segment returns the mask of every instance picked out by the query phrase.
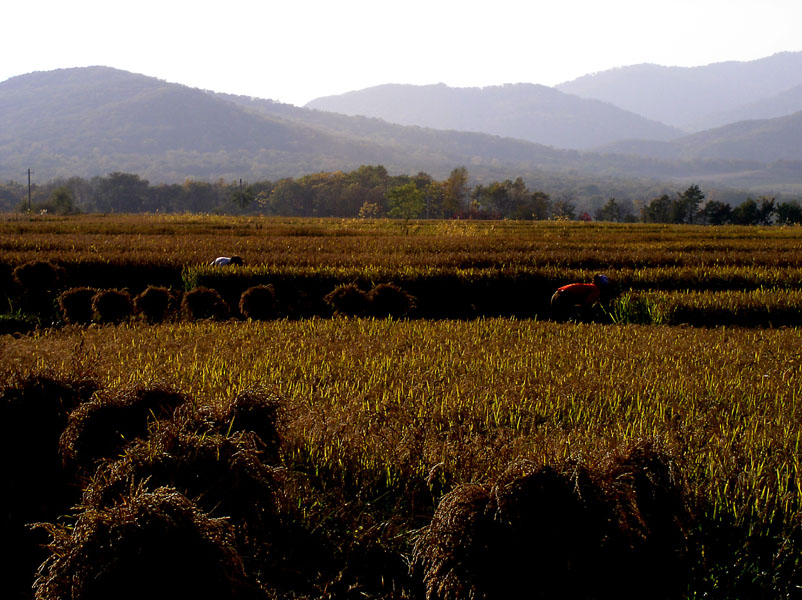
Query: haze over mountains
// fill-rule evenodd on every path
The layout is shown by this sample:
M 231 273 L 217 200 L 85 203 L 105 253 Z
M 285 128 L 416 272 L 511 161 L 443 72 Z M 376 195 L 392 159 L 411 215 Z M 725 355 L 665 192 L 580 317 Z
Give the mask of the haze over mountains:
M 41 178 L 100 175 L 114 171 L 136 172 L 156 183 L 187 179 L 274 179 L 336 169 L 349 170 L 364 164 L 382 164 L 392 172 L 426 172 L 442 178 L 456 166 L 466 166 L 477 179 L 516 177 L 540 180 L 568 177 L 602 181 L 613 178 L 709 181 L 720 185 L 802 192 L 802 52 L 782 54 L 749 63 L 727 63 L 687 69 L 642 65 L 598 73 L 552 88 L 527 83 L 481 88 L 450 88 L 442 84 L 429 86 L 387 85 L 313 101 L 304 109 L 267 100 L 204 91 L 106 67 L 76 68 L 22 75 L 0 83 L 0 178 L 20 180 L 29 167 Z M 716 127 L 688 134 L 693 123 L 712 123 Z
M 650 64 L 634 65 L 587 75 L 555 86 L 558 90 L 585 98 L 602 100 L 657 121 L 676 127 L 690 133 L 723 125 L 738 120 L 781 116 L 802 110 L 799 93 L 785 105 L 782 113 L 769 114 L 760 110 L 763 103 L 782 102 L 781 98 L 785 93 L 802 84 L 802 52 L 787 52 L 748 62 L 726 62 L 697 67 L 669 67 Z
M 562 148 L 588 149 L 628 137 L 658 140 L 670 140 L 680 136 L 683 131 L 648 119 L 605 102 L 582 98 L 541 85 L 519 84 L 478 88 L 452 88 L 443 84 L 422 86 L 388 84 L 346 94 L 316 99 L 307 104 L 308 108 L 346 114 L 380 118 L 394 123 L 450 130 L 474 131 L 515 138 Z

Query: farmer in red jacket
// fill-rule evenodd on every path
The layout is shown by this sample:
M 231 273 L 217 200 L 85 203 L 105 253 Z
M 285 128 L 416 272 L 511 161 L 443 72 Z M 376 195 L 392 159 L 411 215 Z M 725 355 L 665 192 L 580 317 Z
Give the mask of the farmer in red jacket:
M 607 289 L 610 280 L 604 275 L 598 274 L 594 276 L 592 283 L 574 283 L 563 286 L 557 289 L 551 299 L 551 308 L 558 313 L 565 314 L 569 312 L 576 311 L 583 312 L 589 309 L 599 301 L 603 292 Z

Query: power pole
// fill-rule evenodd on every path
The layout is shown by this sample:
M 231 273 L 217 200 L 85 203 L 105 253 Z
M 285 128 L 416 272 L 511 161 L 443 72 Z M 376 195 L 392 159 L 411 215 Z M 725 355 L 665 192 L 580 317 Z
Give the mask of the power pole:
M 30 167 L 27 171 L 28 183 L 28 212 L 31 212 L 32 208 L 31 201 L 31 171 Z

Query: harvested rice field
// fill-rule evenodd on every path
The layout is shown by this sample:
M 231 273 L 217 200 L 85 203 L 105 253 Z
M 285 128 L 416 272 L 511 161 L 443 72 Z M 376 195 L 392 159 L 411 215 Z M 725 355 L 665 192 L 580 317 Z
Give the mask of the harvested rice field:
M 86 217 L 0 222 L 9 311 L 2 316 L 0 398 L 4 468 L 9 490 L 4 499 L 4 538 L 20 551 L 4 567 L 8 589 L 28 598 L 106 598 L 124 589 L 135 595 L 192 593 L 255 598 L 680 598 L 794 598 L 802 585 L 800 464 L 802 353 L 799 325 L 802 232 L 796 228 L 608 226 L 556 223 L 419 223 L 402 235 L 390 222 L 118 217 Z M 555 318 L 547 303 L 554 288 L 574 280 L 589 281 L 595 271 L 607 273 L 614 289 L 594 308 Z M 239 253 L 245 266 L 212 270 L 206 257 Z

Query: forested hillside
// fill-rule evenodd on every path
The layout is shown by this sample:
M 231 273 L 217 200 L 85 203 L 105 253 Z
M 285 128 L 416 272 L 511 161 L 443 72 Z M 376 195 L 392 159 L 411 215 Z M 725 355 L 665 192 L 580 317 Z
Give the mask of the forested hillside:
M 785 161 L 797 161 L 802 168 L 802 111 L 791 115 L 769 119 L 742 121 L 717 128 L 682 137 L 676 140 L 665 142 L 633 140 L 611 144 L 599 149 L 603 152 L 619 152 L 642 156 L 651 156 L 662 159 L 678 159 L 689 160 L 698 159 L 766 161 L 770 162 Z

